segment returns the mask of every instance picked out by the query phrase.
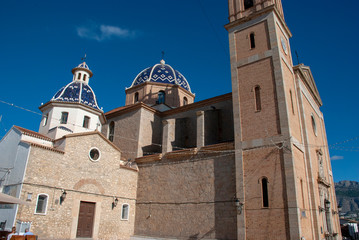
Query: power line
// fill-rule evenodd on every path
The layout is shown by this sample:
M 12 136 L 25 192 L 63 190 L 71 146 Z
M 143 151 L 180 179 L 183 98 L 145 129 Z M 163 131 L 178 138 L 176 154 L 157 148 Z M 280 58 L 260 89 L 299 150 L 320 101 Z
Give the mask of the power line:
M 359 135 L 346 140 L 329 145 L 325 145 L 305 144 L 300 144 L 301 146 L 306 147 L 327 148 L 336 150 L 351 151 L 359 151 L 355 148 L 357 147 L 351 147 L 337 146 L 339 145 L 354 141 L 359 139 Z M 0 102 L 19 109 L 42 116 L 43 115 L 39 113 L 31 110 L 11 103 L 1 100 L 0 101 Z M 117 137 L 132 141 L 138 142 L 138 140 L 129 138 L 127 137 L 119 136 Z M 177 146 L 173 146 L 173 148 L 175 148 L 179 150 L 185 150 L 190 148 L 186 148 Z M 67 124 L 68 124 L 79 127 L 83 127 L 82 125 L 74 124 L 76 123 L 67 122 Z M 0 122 L 6 133 L 6 129 L 3 123 L 2 118 L 0 118 Z M 152 143 L 151 145 L 162 147 L 162 144 L 156 143 Z M 52 117 L 50 120 L 54 120 L 59 121 L 62 119 Z M 231 151 L 232 150 L 226 150 L 224 151 L 217 151 L 219 152 L 223 152 L 227 153 Z M 289 140 L 285 139 L 283 142 L 279 142 L 282 144 Z M 155 154 L 159 154 L 157 153 L 152 153 Z M 207 150 L 202 150 L 205 151 Z
M 43 115 L 39 113 L 28 109 L 26 108 L 21 107 L 16 105 L 12 103 L 10 103 L 0 100 L 0 102 L 11 106 L 14 107 L 19 108 L 19 109 L 27 111 L 41 116 Z
M 329 145 L 329 147 L 333 147 L 337 145 L 344 144 L 349 142 L 354 141 L 359 139 L 359 136 L 355 136 L 357 137 L 354 137 L 350 139 L 346 140 L 336 143 Z
M 202 3 L 201 0 L 198 0 L 200 7 L 205 17 L 216 37 L 218 42 L 219 42 L 222 48 L 227 56 L 228 58 L 229 56 L 229 54 L 223 43 L 220 38 L 216 30 L 216 29 L 210 19 L 206 12 Z

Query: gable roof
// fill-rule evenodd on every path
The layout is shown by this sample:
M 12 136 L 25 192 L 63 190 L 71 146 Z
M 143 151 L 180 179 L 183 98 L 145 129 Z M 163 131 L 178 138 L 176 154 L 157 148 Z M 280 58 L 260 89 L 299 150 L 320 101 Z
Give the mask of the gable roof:
M 122 153 L 122 152 L 119 148 L 106 138 L 103 134 L 96 130 L 94 131 L 86 132 L 70 134 L 65 135 L 62 137 L 58 139 L 56 139 L 56 141 L 60 141 L 60 140 L 68 138 L 84 136 L 93 135 L 97 134 L 98 135 L 116 150 Z
M 195 109 L 210 105 L 216 103 L 229 100 L 232 100 L 232 93 L 228 93 L 226 94 L 225 94 L 214 97 L 200 101 L 196 102 L 186 105 L 182 106 L 177 108 L 171 109 L 162 113 L 162 116 L 167 116 L 175 114 L 182 112 L 184 112 Z
M 316 85 L 311 71 L 309 66 L 305 66 L 304 64 L 300 64 L 298 65 L 293 67 L 293 70 L 299 74 L 304 83 L 307 87 L 313 97 L 318 104 L 320 106 L 324 105 L 323 104 L 319 94 L 319 92 Z
M 53 142 L 54 140 L 44 135 L 34 131 L 30 130 L 17 126 L 14 125 L 13 127 L 20 131 L 22 134 L 33 137 L 44 140 L 48 141 Z
M 28 144 L 32 146 L 45 149 L 51 151 L 59 153 L 64 154 L 65 152 L 61 150 L 54 147 L 51 147 L 39 144 L 32 142 L 21 140 L 21 142 Z
M 197 102 L 171 109 L 162 112 L 157 110 L 152 106 L 152 107 L 145 104 L 141 102 L 135 104 L 119 107 L 112 110 L 106 113 L 105 114 L 106 118 L 109 119 L 125 113 L 139 109 L 142 107 L 150 111 L 163 117 L 167 116 L 181 112 L 185 112 L 191 110 L 208 105 L 219 102 L 228 100 L 232 100 L 232 93 L 228 93 L 222 95 L 207 99 Z
M 141 102 L 121 107 L 116 108 L 106 113 L 105 114 L 106 118 L 110 118 L 115 117 L 122 114 L 143 108 L 152 112 L 156 114 L 160 114 L 161 112 Z

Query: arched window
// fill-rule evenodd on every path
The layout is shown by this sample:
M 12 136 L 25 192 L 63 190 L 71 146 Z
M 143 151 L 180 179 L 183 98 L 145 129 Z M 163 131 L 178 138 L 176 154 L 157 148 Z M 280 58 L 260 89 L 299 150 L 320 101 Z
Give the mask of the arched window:
M 127 204 L 123 204 L 122 207 L 121 220 L 128 220 L 129 218 L 129 205 Z
M 292 91 L 290 89 L 290 96 L 292 111 L 292 113 L 295 114 L 294 111 L 294 107 L 292 95 Z
M 311 116 L 311 121 L 313 130 L 315 135 L 317 136 L 317 128 L 315 119 L 313 113 Z
M 78 79 L 81 79 L 81 73 L 78 74 Z
M 258 86 L 256 86 L 254 90 L 255 94 L 255 110 L 257 111 L 261 111 L 261 100 L 260 91 L 260 87 Z
M 187 105 L 188 103 L 188 101 L 186 97 L 184 97 L 183 100 L 183 105 Z
M 163 91 L 159 91 L 158 96 L 158 104 L 166 103 L 165 102 L 165 92 Z
M 84 115 L 83 126 L 85 128 L 89 128 L 90 118 L 91 117 L 85 116 Z
M 46 126 L 48 121 L 48 113 L 44 116 L 43 121 L 43 126 Z
M 244 6 L 245 10 L 250 8 L 253 7 L 254 3 L 253 5 L 253 0 L 244 0 Z
M 139 94 L 137 91 L 134 96 L 134 103 L 137 103 L 139 100 Z
M 111 142 L 113 142 L 114 138 L 114 133 L 115 123 L 112 121 L 109 125 L 109 137 L 108 137 Z
M 305 201 L 304 194 L 303 181 L 304 180 L 300 179 L 301 190 L 302 198 L 302 207 L 304 210 L 305 206 Z
M 269 207 L 268 190 L 268 179 L 264 177 L 263 177 L 261 181 L 262 189 L 262 195 L 263 207 Z
M 253 49 L 255 48 L 255 35 L 256 34 L 252 33 L 250 35 L 250 48 Z
M 83 76 L 83 80 L 86 81 L 86 79 L 87 75 L 85 73 Z
M 69 113 L 67 112 L 62 112 L 61 119 L 60 120 L 60 124 L 67 124 L 68 118 Z
M 46 214 L 47 209 L 48 195 L 46 194 L 39 194 L 37 198 L 36 208 L 35 210 L 35 214 Z

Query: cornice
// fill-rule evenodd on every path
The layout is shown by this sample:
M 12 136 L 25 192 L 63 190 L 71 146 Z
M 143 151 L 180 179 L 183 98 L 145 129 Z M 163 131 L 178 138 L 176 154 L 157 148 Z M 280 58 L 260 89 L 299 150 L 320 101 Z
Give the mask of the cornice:
M 274 12 L 277 17 L 283 26 L 285 30 L 289 37 L 292 37 L 292 34 L 289 29 L 285 21 L 280 14 L 274 4 L 265 8 L 255 12 L 247 16 L 241 18 L 229 23 L 224 26 L 227 31 L 239 25 L 252 20 L 267 13 Z
M 154 155 L 149 155 L 141 157 L 136 158 L 135 160 L 137 164 L 152 162 L 156 161 L 160 161 L 162 158 L 162 154 L 156 154 Z
M 56 142 L 62 140 L 67 139 L 65 138 L 79 137 L 84 136 L 93 135 L 97 134 L 98 135 L 110 145 L 116 150 L 121 153 L 123 152 L 119 149 L 119 148 L 106 138 L 103 134 L 96 130 L 96 131 L 87 132 L 77 133 L 65 135 L 62 137 L 56 140 Z
M 63 154 L 65 153 L 64 151 L 60 150 L 50 147 L 44 146 L 40 144 L 37 144 L 32 142 L 21 140 L 21 142 L 28 144 L 35 147 L 41 148 L 55 152 Z
M 54 101 L 49 101 L 37 108 L 43 112 L 44 109 L 51 105 L 58 106 L 64 106 L 71 107 L 75 108 L 79 106 L 84 110 L 90 111 L 91 112 L 95 114 L 100 114 L 100 115 L 105 123 L 106 119 L 106 116 L 105 118 L 104 112 L 98 109 L 93 108 L 81 103 L 73 102 Z M 78 106 L 73 106 L 76 105 Z
M 163 112 L 161 112 L 141 102 L 131 105 L 120 107 L 105 113 L 106 118 L 110 119 L 124 114 L 130 112 L 143 108 L 161 117 L 164 117 L 179 113 L 184 112 L 205 106 L 216 103 L 225 101 L 232 100 L 232 93 L 229 93 L 222 95 L 208 99 L 193 103 Z
M 205 106 L 212 104 L 229 100 L 232 100 L 232 93 L 228 93 L 223 95 L 222 95 L 208 99 L 197 102 L 183 106 L 173 109 L 160 113 L 162 114 L 160 115 L 164 117 L 183 112 L 191 110 Z
M 15 128 L 21 132 L 22 134 L 36 138 L 51 142 L 54 142 L 54 140 L 46 136 L 41 134 L 24 128 L 17 126 L 14 125 L 14 129 Z
M 121 168 L 128 170 L 135 171 L 133 172 L 137 172 L 140 171 L 136 168 L 135 168 L 128 166 L 124 165 L 120 165 L 120 169 Z
M 159 115 L 162 113 L 151 107 L 150 107 L 142 102 L 140 102 L 135 104 L 134 104 L 118 108 L 112 110 L 106 113 L 105 114 L 106 118 L 111 118 L 119 116 L 124 114 L 130 112 L 143 108 L 149 111 Z
M 167 87 L 174 88 L 179 88 L 186 93 L 194 98 L 195 96 L 196 95 L 192 93 L 178 85 L 174 84 L 165 83 L 151 82 L 145 82 L 143 83 L 142 83 L 133 87 L 132 87 L 125 89 L 125 93 L 127 94 L 129 92 L 134 92 L 139 89 L 145 87 L 147 85 L 154 85 Z
M 303 65 L 305 64 L 300 64 L 293 67 L 294 72 L 298 72 L 300 75 L 305 85 L 308 89 L 310 93 L 319 106 L 322 106 L 323 104 L 321 99 L 313 77 L 311 71 L 309 67 L 305 66 Z M 310 75 L 311 81 L 313 82 L 315 90 L 311 85 L 310 85 L 307 78 L 304 73 L 303 68 L 307 68 L 308 71 Z

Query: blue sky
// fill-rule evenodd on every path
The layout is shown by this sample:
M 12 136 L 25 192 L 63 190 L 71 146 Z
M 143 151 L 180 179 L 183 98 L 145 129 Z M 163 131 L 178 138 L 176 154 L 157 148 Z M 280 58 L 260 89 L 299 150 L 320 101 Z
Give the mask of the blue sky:
M 130 86 L 136 75 L 142 70 L 161 61 L 161 52 L 165 51 L 165 61 L 184 75 L 189 82 L 192 90 L 196 95 L 196 101 L 231 92 L 229 55 L 227 33 L 223 26 L 228 22 L 227 18 L 228 12 L 226 0 L 153 0 L 123 1 L 119 0 L 87 1 L 13 1 L 0 1 L 0 76 L 1 80 L 0 93 L 0 138 L 15 124 L 37 132 L 41 118 L 38 108 L 40 104 L 49 101 L 59 88 L 70 82 L 72 78 L 71 69 L 78 65 L 86 52 L 87 62 L 94 74 L 89 83 L 97 95 L 99 105 L 107 111 L 125 104 L 125 88 Z M 359 21 L 356 11 L 359 7 L 359 1 L 350 1 L 345 4 L 337 4 L 332 0 L 326 2 L 305 0 L 299 1 L 283 0 L 286 21 L 293 34 L 291 41 L 292 55 L 297 51 L 301 62 L 310 66 L 324 104 L 321 109 L 324 113 L 335 181 L 346 180 L 359 180 L 359 138 L 358 113 L 356 106 L 358 99 L 357 91 L 359 78 L 357 71 L 359 48 L 357 42 L 358 37 Z M 32 111 L 23 110 L 5 103 L 10 103 Z M 295 57 L 294 64 L 298 63 Z

